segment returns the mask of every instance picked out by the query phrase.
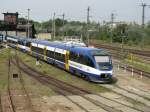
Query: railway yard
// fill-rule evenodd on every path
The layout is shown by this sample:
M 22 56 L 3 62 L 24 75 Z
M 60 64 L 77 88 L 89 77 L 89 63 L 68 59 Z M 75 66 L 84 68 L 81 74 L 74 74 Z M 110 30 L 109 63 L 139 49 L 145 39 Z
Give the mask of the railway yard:
M 114 50 L 107 47 L 113 55 L 113 82 L 110 84 L 103 84 L 93 83 L 86 81 L 86 80 L 58 68 L 45 62 L 41 61 L 39 65 L 36 65 L 36 59 L 29 55 L 19 51 L 9 48 L 4 48 L 0 50 L 0 111 L 3 112 L 150 112 L 150 76 L 149 65 L 146 69 L 141 69 L 134 66 L 133 62 L 129 64 L 130 56 L 126 63 L 121 61 L 117 56 L 119 56 Z M 148 66 L 150 62 L 149 52 L 132 51 L 134 52 L 131 53 L 136 55 L 138 60 L 139 56 L 144 61 L 140 61 Z M 101 47 L 100 45 L 95 47 Z
M 150 15 L 147 15 L 150 7 L 150 0 L 122 0 L 121 2 L 116 0 L 45 0 L 1 0 L 0 15 L 0 112 L 150 112 L 150 19 Z

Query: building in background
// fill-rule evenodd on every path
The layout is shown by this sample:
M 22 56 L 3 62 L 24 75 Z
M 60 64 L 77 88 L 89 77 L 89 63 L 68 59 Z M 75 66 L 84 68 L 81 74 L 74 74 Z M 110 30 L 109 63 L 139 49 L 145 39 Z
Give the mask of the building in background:
M 19 14 L 18 12 L 14 13 L 12 13 L 6 12 L 8 13 L 3 13 L 4 15 L 4 20 L 0 22 L 1 23 L 0 26 L 0 30 L 2 34 L 6 35 L 19 36 L 23 37 L 27 37 L 27 30 L 28 32 L 27 27 L 28 29 L 27 20 L 25 19 L 19 18 Z M 35 38 L 36 31 L 34 27 L 34 26 L 30 20 L 29 29 L 29 33 L 30 31 L 29 36 L 31 38 Z
M 44 40 L 51 40 L 52 38 L 51 33 L 38 33 L 37 35 L 36 33 L 36 38 Z

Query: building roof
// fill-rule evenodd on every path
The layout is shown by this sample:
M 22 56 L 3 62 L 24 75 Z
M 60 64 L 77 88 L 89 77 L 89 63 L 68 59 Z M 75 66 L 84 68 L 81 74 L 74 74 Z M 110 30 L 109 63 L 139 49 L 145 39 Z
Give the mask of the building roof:
M 3 13 L 1 14 L 8 15 L 17 15 L 18 17 L 19 13 L 18 12 L 14 13 L 12 13 L 6 12 L 8 13 Z

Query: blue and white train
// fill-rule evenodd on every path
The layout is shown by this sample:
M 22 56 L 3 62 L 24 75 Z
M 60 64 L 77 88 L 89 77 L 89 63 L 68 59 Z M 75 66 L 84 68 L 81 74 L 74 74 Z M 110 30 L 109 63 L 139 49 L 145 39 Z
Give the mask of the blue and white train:
M 37 58 L 45 61 L 51 64 L 53 64 L 72 73 L 80 76 L 83 78 L 92 82 L 107 83 L 111 82 L 112 80 L 112 71 L 113 69 L 111 55 L 106 52 L 102 49 L 93 48 L 78 46 L 79 45 L 74 45 L 58 42 L 52 42 L 41 40 L 36 40 L 32 39 L 22 38 L 11 36 L 7 36 L 7 42 L 9 46 L 19 49 L 25 52 L 29 53 L 33 56 L 37 57 Z

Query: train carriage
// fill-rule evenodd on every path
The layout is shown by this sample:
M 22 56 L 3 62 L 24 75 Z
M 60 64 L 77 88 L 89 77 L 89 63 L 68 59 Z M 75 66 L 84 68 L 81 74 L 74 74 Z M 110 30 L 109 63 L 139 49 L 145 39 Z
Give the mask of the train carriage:
M 6 37 L 7 43 L 10 47 L 17 48 L 18 46 L 18 38 L 13 36 L 8 36 Z
M 107 83 L 112 81 L 112 71 L 113 69 L 112 64 L 111 55 L 110 55 L 102 49 L 93 48 L 83 47 L 78 45 L 74 45 L 76 46 L 69 44 L 68 46 L 66 43 L 60 42 L 52 42 L 41 40 L 37 40 L 18 38 L 17 42 L 14 42 L 15 46 L 18 46 L 22 50 L 27 52 L 31 54 L 35 57 L 39 59 L 47 61 L 49 63 L 54 64 L 59 67 L 68 71 L 72 73 L 80 76 L 90 81 L 95 82 Z M 10 40 L 11 40 L 9 36 L 8 38 Z

